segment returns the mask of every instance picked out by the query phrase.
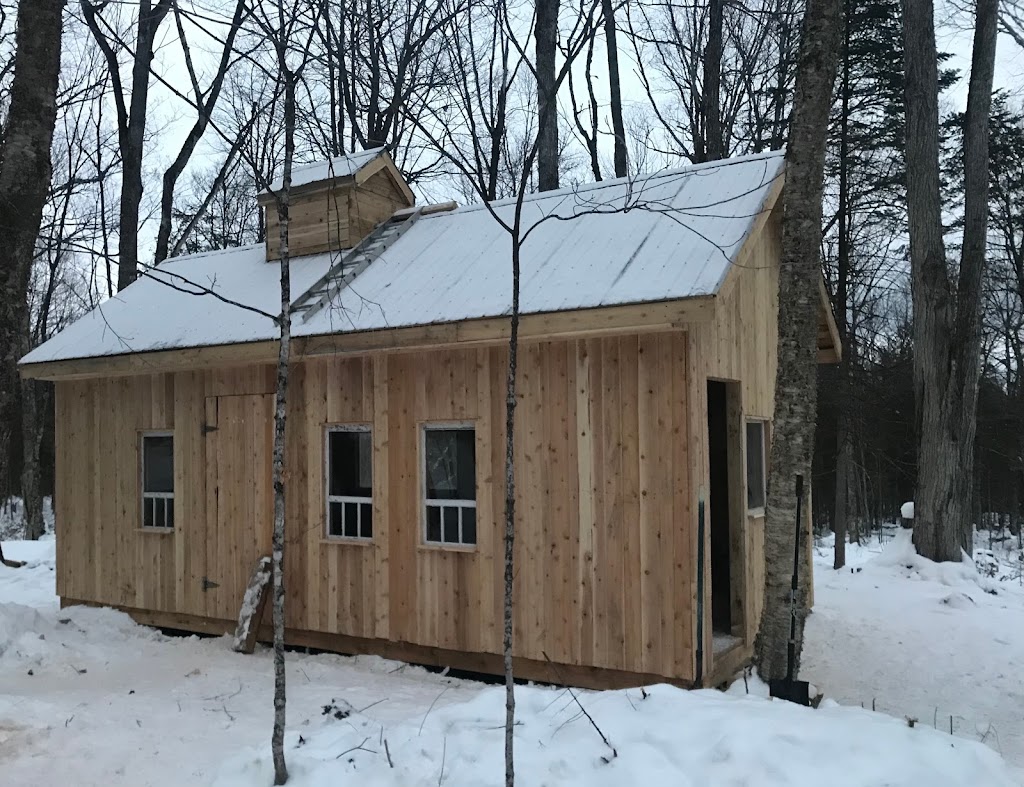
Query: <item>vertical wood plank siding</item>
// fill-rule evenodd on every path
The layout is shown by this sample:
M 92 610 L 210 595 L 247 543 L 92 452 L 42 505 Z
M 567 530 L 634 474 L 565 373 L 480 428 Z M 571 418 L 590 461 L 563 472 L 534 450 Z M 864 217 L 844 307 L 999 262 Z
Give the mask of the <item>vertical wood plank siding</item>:
M 660 333 L 524 343 L 520 364 L 518 423 L 516 653 L 525 659 L 690 679 L 695 666 L 696 494 L 709 486 L 705 382 L 708 377 L 742 382 L 742 416 L 771 418 L 775 368 L 778 224 L 772 220 L 725 285 L 712 322 Z M 290 628 L 472 653 L 500 653 L 505 350 L 504 346 L 310 359 L 294 365 L 289 411 L 287 530 L 287 623 Z M 223 620 L 234 617 L 255 559 L 269 548 L 273 369 L 269 365 L 62 382 L 56 385 L 58 592 L 63 598 Z M 478 543 L 475 549 L 445 549 L 423 545 L 420 429 L 431 421 L 471 422 L 476 429 Z M 372 426 L 374 540 L 360 543 L 325 539 L 324 430 L 331 423 Z M 139 432 L 153 429 L 174 430 L 175 522 L 173 533 L 143 531 L 140 526 Z M 761 602 L 763 574 L 760 522 L 743 520 L 742 611 L 749 645 Z

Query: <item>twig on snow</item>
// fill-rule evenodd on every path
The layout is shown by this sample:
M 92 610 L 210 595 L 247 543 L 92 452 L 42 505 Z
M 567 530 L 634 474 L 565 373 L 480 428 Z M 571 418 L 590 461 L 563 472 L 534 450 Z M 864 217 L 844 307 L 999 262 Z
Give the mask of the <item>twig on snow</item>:
M 444 736 L 443 741 L 442 761 L 438 781 L 438 787 L 440 787 L 442 783 L 444 773 L 444 769 L 446 756 L 446 746 L 447 736 Z
M 611 758 L 602 756 L 601 760 L 607 764 L 617 757 L 617 750 L 611 744 L 600 728 L 584 707 L 575 693 L 567 683 L 566 688 L 573 699 L 579 707 L 583 714 L 597 732 L 606 746 L 611 750 L 612 754 Z M 548 656 L 543 650 L 542 655 L 552 667 L 559 679 L 562 680 L 557 668 Z
M 373 754 L 378 754 L 379 752 L 364 747 L 364 745 L 370 738 L 366 736 L 360 744 L 344 751 L 337 755 L 335 759 L 339 759 L 345 755 L 354 751 L 361 750 Z
M 451 686 L 446 686 L 435 698 L 429 707 L 422 720 L 418 731 L 418 735 L 422 734 L 422 730 L 427 717 L 433 708 L 436 703 Z
M 390 753 L 386 737 L 383 741 L 386 755 L 388 763 L 390 768 L 394 769 L 394 765 Z

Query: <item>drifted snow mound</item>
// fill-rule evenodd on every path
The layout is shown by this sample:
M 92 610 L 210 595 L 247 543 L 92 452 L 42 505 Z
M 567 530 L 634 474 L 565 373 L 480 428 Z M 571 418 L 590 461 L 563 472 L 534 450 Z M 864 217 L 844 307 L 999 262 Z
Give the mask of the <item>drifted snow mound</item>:
M 901 518 L 906 519 L 914 519 L 914 501 L 908 501 L 901 505 L 900 514 Z
M 960 563 L 937 563 L 919 555 L 912 542 L 912 530 L 898 530 L 893 539 L 872 562 L 879 566 L 900 567 L 906 571 L 911 578 L 935 581 L 955 588 L 965 583 L 977 585 L 987 592 L 998 584 L 979 574 L 972 558 L 962 551 Z
M 910 728 L 904 720 L 834 704 L 815 710 L 779 701 L 707 691 L 687 692 L 664 684 L 641 690 L 576 693 L 611 745 L 606 746 L 571 696 L 563 689 L 517 687 L 516 774 L 520 784 L 542 787 L 692 787 L 730 784 L 763 787 L 877 786 L 904 787 L 1010 787 L 1015 784 L 1000 756 L 985 746 L 922 727 Z M 339 725 L 329 716 L 298 730 L 289 731 L 285 742 L 290 772 L 289 787 L 352 783 L 394 787 L 478 787 L 502 784 L 504 689 L 492 686 L 466 701 L 415 714 L 402 723 L 381 724 L 356 712 Z M 273 772 L 267 745 L 262 743 L 227 759 L 214 783 L 218 787 L 238 787 L 271 783 Z
M 14 603 L 0 603 L 0 672 L 6 666 L 50 667 L 56 669 L 71 667 L 78 670 L 77 663 L 82 659 L 107 660 L 110 646 L 134 640 L 149 640 L 162 638 L 157 631 L 136 625 L 127 614 L 106 608 L 73 607 L 60 611 L 55 617 L 49 614 L 41 614 L 36 608 Z

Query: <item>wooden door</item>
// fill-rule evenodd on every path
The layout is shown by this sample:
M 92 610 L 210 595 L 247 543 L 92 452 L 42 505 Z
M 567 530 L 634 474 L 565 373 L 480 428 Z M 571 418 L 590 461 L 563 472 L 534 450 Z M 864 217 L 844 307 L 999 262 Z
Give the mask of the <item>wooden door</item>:
M 273 517 L 272 453 L 274 396 L 269 394 L 208 397 L 206 401 L 207 484 L 206 573 L 203 583 L 206 617 L 230 620 L 236 620 L 247 581 L 260 556 L 270 555 Z

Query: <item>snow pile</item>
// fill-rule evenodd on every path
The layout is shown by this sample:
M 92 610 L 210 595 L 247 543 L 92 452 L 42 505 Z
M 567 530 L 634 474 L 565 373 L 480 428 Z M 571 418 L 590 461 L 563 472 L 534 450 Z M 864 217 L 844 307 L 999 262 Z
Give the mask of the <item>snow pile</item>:
M 517 689 L 516 770 L 520 784 L 592 787 L 619 787 L 624 784 L 667 785 L 746 784 L 812 787 L 823 785 L 1006 785 L 1014 784 L 999 757 L 986 747 L 880 714 L 834 705 L 816 710 L 752 697 L 735 697 L 712 691 L 690 692 L 664 685 L 647 689 L 598 693 L 580 692 L 576 695 L 610 742 L 607 747 L 568 691 L 527 686 Z M 338 717 L 330 712 L 292 729 L 285 742 L 294 787 L 352 783 L 394 787 L 477 786 L 502 784 L 504 688 L 490 687 L 465 702 L 415 715 L 400 724 L 381 724 L 371 711 Z M 271 783 L 273 770 L 264 741 L 259 746 L 226 761 L 214 783 L 218 787 L 239 787 Z
M 901 505 L 900 513 L 901 519 L 910 520 L 914 519 L 915 505 L 913 501 L 908 501 Z
M 967 787 L 1009 787 L 1020 782 L 996 751 L 1024 766 L 1019 630 L 1024 594 L 991 596 L 968 582 L 954 588 L 931 579 L 908 580 L 902 568 L 868 559 L 860 572 L 834 572 L 819 565 L 817 600 L 802 674 L 831 696 L 816 711 L 768 699 L 759 681 L 738 682 L 729 693 L 683 691 L 667 686 L 612 692 L 576 692 L 580 702 L 610 741 L 606 746 L 569 691 L 526 686 L 517 688 L 516 763 L 518 782 L 529 787 L 693 786 L 709 784 Z M 251 657 L 231 652 L 231 639 L 167 638 L 110 609 L 58 608 L 53 593 L 53 540 L 4 544 L 11 557 L 31 560 L 26 569 L 0 569 L 0 751 L 4 784 L 64 784 L 72 771 L 75 787 L 215 785 L 222 787 L 262 787 L 272 782 L 269 753 L 273 676 L 271 652 L 261 647 Z M 502 784 L 504 690 L 377 658 L 292 654 L 288 654 L 288 758 L 292 785 L 358 784 L 370 787 L 471 786 Z M 932 719 L 933 704 L 941 704 L 936 720 L 956 712 L 956 736 Z M 876 695 L 883 715 L 858 706 Z M 968 594 L 972 602 L 942 603 L 955 594 Z M 904 716 L 919 719 L 911 729 Z
M 898 567 L 906 571 L 905 576 L 912 579 L 933 581 L 952 587 L 958 587 L 962 585 L 974 585 L 986 591 L 991 591 L 993 583 L 979 574 L 971 557 L 961 551 L 962 563 L 936 563 L 918 555 L 912 541 L 912 531 L 908 529 L 899 529 L 892 540 L 874 562 L 878 567 Z

